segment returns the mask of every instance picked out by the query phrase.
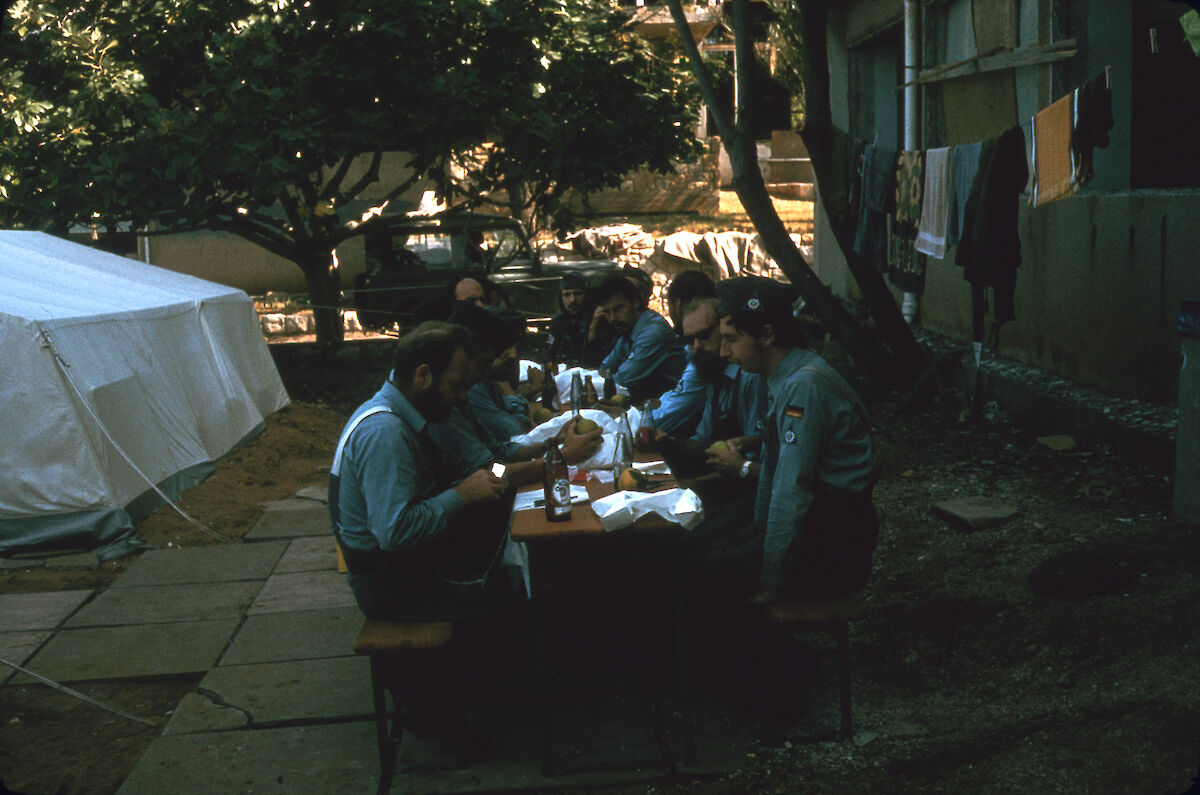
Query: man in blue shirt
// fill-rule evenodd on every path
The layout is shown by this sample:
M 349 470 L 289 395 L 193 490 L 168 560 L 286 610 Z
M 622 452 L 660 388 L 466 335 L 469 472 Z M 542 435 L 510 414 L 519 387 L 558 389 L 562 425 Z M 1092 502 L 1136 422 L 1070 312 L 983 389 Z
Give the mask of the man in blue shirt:
M 601 373 L 607 377 L 611 374 L 617 384 L 628 390 L 631 402 L 640 403 L 650 398 L 657 398 L 676 384 L 686 365 L 686 357 L 680 338 L 662 317 L 648 308 L 648 297 L 624 276 L 614 275 L 605 279 L 596 289 L 596 301 L 600 314 L 618 336 L 613 349 L 602 364 Z
M 340 439 L 331 472 L 329 505 L 334 533 L 349 569 L 348 582 L 365 616 L 381 620 L 428 621 L 487 615 L 503 603 L 493 578 L 495 558 L 502 547 L 506 525 L 496 510 L 510 483 L 481 468 L 464 474 L 452 470 L 429 439 L 429 423 L 445 420 L 454 406 L 465 401 L 467 389 L 478 377 L 479 344 L 473 333 L 460 326 L 430 321 L 398 340 L 390 376 L 377 393 L 354 412 Z M 475 521 L 490 508 L 496 521 L 481 524 Z M 475 569 L 465 578 L 460 576 L 465 565 Z
M 687 346 L 688 363 L 676 384 L 658 398 L 658 406 L 652 410 L 652 421 L 656 429 L 684 439 L 693 434 L 704 411 L 709 378 L 701 376 L 692 355 L 692 349 Z M 683 307 L 699 298 L 716 296 L 715 285 L 707 275 L 697 269 L 682 272 L 673 278 L 666 291 L 667 304 L 673 326 L 677 332 L 681 331 Z
M 734 364 L 767 379 L 768 407 L 764 424 L 762 465 L 755 502 L 754 523 L 763 533 L 756 602 L 777 601 L 792 596 L 843 596 L 859 591 L 868 579 L 879 527 L 871 493 L 878 474 L 868 415 L 859 397 L 821 357 L 803 347 L 804 338 L 790 308 L 796 294 L 792 288 L 762 277 L 742 277 L 721 283 L 721 348 Z

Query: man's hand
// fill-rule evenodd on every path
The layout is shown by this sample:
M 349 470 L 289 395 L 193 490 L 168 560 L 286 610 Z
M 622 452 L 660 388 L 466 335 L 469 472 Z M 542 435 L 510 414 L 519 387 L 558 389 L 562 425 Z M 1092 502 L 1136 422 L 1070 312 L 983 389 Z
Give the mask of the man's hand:
M 594 340 L 606 323 L 603 317 L 603 313 L 601 307 L 597 306 L 594 311 L 589 324 L 588 335 L 588 341 Z
M 490 502 L 497 500 L 509 489 L 509 483 L 507 479 L 497 477 L 487 470 L 481 469 L 472 473 L 453 487 L 465 505 L 471 505 Z
M 715 450 L 710 447 L 706 452 L 706 463 L 717 472 L 728 477 L 739 477 L 745 459 L 735 444 L 738 440 L 732 439 L 727 441 L 728 448 Z
M 598 427 L 586 433 L 580 434 L 575 432 L 575 426 L 578 420 L 574 418 L 565 423 L 558 436 L 561 447 L 561 452 L 567 464 L 574 464 L 586 460 L 595 454 L 602 444 L 602 429 Z
M 518 392 L 526 398 L 532 401 L 541 391 L 545 382 L 545 373 L 540 368 L 530 368 L 527 373 L 527 382 L 523 384 L 518 385 Z

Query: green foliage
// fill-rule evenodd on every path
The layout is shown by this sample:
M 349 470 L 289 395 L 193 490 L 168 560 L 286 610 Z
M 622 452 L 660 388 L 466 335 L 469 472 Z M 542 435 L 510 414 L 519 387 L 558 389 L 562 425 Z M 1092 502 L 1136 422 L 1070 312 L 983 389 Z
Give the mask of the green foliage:
M 495 156 L 464 185 L 440 175 L 444 194 L 477 197 L 500 186 L 529 197 L 530 206 L 565 219 L 557 200 L 566 192 L 614 184 L 620 174 L 642 164 L 661 170 L 692 151 L 686 96 L 673 62 L 625 33 L 606 5 L 578 0 L 333 0 L 300 4 L 278 0 L 94 0 L 72 3 L 21 0 L 11 3 L 0 43 L 5 62 L 0 74 L 0 161 L 0 225 L 61 230 L 75 222 L 154 224 L 160 229 L 210 228 L 232 231 L 300 264 L 307 272 L 328 269 L 330 250 L 363 228 L 345 206 L 378 178 L 377 160 L 364 176 L 350 168 L 353 158 L 376 158 L 386 151 L 408 152 L 414 174 L 445 175 L 447 162 L 490 143 Z

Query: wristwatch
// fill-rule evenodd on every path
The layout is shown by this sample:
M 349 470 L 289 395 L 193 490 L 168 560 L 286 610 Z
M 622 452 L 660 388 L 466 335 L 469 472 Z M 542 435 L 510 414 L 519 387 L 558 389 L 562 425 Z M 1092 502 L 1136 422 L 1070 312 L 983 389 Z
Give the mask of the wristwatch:
M 750 476 L 751 461 L 748 459 L 743 461 L 739 474 L 742 479 L 746 479 Z

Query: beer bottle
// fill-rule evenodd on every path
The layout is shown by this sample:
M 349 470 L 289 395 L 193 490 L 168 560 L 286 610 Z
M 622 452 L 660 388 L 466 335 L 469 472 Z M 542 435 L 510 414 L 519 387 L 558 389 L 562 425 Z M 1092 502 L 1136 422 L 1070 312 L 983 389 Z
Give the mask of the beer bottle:
M 590 407 L 595 405 L 598 400 L 598 395 L 593 383 L 592 377 L 590 374 L 585 377 L 585 382 L 584 405 Z
M 541 399 L 542 406 L 553 411 L 557 410 L 554 404 L 558 395 L 558 391 L 554 377 L 555 373 L 555 367 L 551 359 L 547 358 L 544 366 L 544 378 Z
M 616 395 L 616 385 L 614 377 L 610 373 L 604 380 L 602 392 L 604 400 L 609 400 Z
M 544 503 L 547 521 L 555 522 L 570 520 L 572 511 L 569 477 L 567 466 L 557 443 L 553 438 L 546 442 L 546 450 L 543 467 Z

